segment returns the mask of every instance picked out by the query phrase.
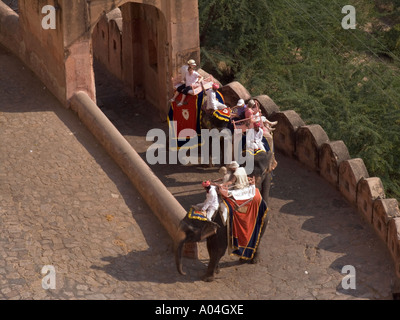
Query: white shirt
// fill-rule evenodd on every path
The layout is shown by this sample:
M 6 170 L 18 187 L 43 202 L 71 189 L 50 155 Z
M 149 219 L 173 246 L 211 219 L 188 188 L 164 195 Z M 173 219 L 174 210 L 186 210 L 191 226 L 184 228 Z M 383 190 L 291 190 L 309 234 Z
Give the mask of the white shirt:
M 197 79 L 201 77 L 199 73 L 195 71 L 190 75 L 189 71 L 187 71 L 185 76 L 186 86 L 192 86 L 197 80 Z
M 246 144 L 247 148 L 252 149 L 261 149 L 265 150 L 265 149 L 262 142 L 263 136 L 263 130 L 259 129 L 257 132 L 253 129 L 249 129 L 246 134 Z
M 252 120 L 256 122 L 259 122 L 261 120 L 260 115 L 260 113 L 258 112 L 252 116 Z
M 219 205 L 218 195 L 215 186 L 211 186 L 211 187 L 208 193 L 207 192 L 206 200 L 203 204 L 202 209 L 202 211 L 206 211 L 208 209 L 214 209 L 214 210 L 218 209 Z
M 227 106 L 218 101 L 217 96 L 216 98 L 216 93 L 214 90 L 210 89 L 211 90 L 207 90 L 206 95 L 207 93 L 207 109 L 218 110 L 222 110 L 226 108 L 227 108 Z
M 241 189 L 249 185 L 246 171 L 245 170 L 243 167 L 240 167 L 236 169 L 234 173 L 233 173 L 236 178 L 235 187 L 237 189 Z

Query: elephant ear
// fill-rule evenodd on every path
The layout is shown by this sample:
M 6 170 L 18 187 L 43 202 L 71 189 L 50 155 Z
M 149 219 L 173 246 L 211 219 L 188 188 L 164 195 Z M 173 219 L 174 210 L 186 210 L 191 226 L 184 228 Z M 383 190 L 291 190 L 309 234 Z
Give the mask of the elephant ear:
M 186 241 L 192 242 L 196 242 L 200 241 L 202 226 L 203 223 L 200 223 L 200 221 L 195 221 L 191 219 L 184 218 L 180 223 L 179 229 L 185 232 L 186 236 Z
M 203 221 L 195 219 L 190 219 L 187 215 L 180 223 L 180 229 L 186 233 L 186 241 L 193 242 L 198 242 L 205 239 L 210 236 L 216 233 L 219 227 L 217 223 L 209 221 Z
M 217 223 L 209 221 L 206 221 L 205 224 L 202 229 L 201 234 L 201 240 L 203 240 L 217 233 L 218 228 L 220 227 Z

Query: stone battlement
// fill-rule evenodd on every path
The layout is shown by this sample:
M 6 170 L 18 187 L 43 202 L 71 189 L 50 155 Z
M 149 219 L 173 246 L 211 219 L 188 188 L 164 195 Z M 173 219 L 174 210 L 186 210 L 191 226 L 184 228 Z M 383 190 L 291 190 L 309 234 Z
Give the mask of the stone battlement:
M 396 274 L 400 279 L 400 212 L 397 199 L 387 199 L 381 179 L 377 177 L 370 177 L 363 160 L 359 158 L 351 159 L 347 148 L 343 141 L 331 141 L 322 127 L 317 124 L 307 125 L 301 118 L 299 114 L 292 110 L 281 111 L 269 96 L 265 95 L 254 97 L 237 81 L 221 88 L 221 92 L 227 100 L 234 104 L 238 99 L 243 98 L 246 102 L 252 98 L 259 101 L 263 112 L 270 121 L 279 121 L 273 134 L 275 148 L 284 154 L 299 161 L 303 165 L 312 170 L 317 172 L 329 183 L 337 188 L 343 196 L 361 215 L 368 223 L 372 225 L 378 235 L 385 243 L 395 263 Z

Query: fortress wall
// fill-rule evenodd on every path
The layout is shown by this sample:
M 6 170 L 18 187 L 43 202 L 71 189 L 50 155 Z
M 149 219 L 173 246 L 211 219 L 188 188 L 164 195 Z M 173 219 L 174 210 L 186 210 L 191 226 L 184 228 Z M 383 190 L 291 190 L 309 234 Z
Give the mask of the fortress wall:
M 19 0 L 19 15 L 2 2 L 0 2 L 0 42 L 9 49 L 25 63 L 40 79 L 49 90 L 60 100 L 65 103 L 65 83 L 63 63 L 64 55 L 62 40 L 62 27 L 60 26 L 54 30 L 44 30 L 42 27 L 42 7 L 46 5 L 55 5 L 55 0 L 43 1 Z M 32 18 L 37 16 L 37 19 Z
M 91 22 L 93 45 L 93 53 L 96 59 L 110 72 L 123 82 L 131 95 L 148 101 L 158 108 L 161 116 L 165 118 L 169 110 L 167 102 L 173 94 L 167 80 L 171 78 L 178 73 L 179 68 L 191 58 L 199 62 L 198 20 L 196 6 L 176 0 L 174 6 L 168 5 L 168 1 L 157 1 L 152 5 L 140 4 L 141 0 L 133 2 L 122 1 L 118 2 L 119 7 L 104 15 L 103 11 L 107 12 L 101 0 L 91 4 L 92 17 Z M 98 20 L 94 19 L 98 15 L 102 17 Z
M 19 56 L 19 47 L 22 40 L 22 34 L 20 29 L 19 20 L 19 16 L 16 12 L 0 1 L 0 42 L 10 50 L 16 55 Z
M 93 31 L 92 36 L 93 55 L 95 59 L 101 63 L 108 71 L 119 79 L 123 80 L 123 50 L 122 27 L 123 29 L 122 15 L 119 9 L 116 9 L 116 12 L 110 16 L 108 15 L 104 15 L 97 24 Z
M 172 87 L 170 80 L 178 74 L 180 67 L 190 59 L 200 60 L 199 20 L 198 15 L 198 5 L 197 0 L 156 0 L 152 1 L 140 0 L 131 1 L 127 0 L 96 0 L 89 3 L 90 15 L 89 19 L 90 27 L 94 35 L 94 43 L 99 39 L 96 33 L 97 24 L 105 14 L 118 7 L 120 8 L 123 17 L 121 56 L 117 58 L 118 52 L 114 52 L 114 44 L 118 45 L 118 40 L 114 43 L 111 37 L 116 34 L 111 21 L 105 27 L 108 31 L 109 42 L 105 51 L 99 54 L 103 61 L 109 55 L 107 68 L 118 77 L 118 67 L 111 63 L 121 60 L 121 67 L 122 71 L 120 79 L 125 83 L 129 92 L 134 96 L 144 98 L 158 108 L 161 117 L 165 118 L 168 113 L 168 101 L 173 95 Z
M 376 177 L 370 177 L 363 160 L 359 158 L 351 159 L 347 148 L 343 141 L 331 141 L 321 126 L 314 124 L 308 126 L 294 110 L 280 111 L 274 102 L 266 95 L 251 98 L 259 100 L 264 115 L 271 121 L 279 121 L 273 133 L 275 148 L 287 156 L 296 159 L 306 167 L 318 173 L 329 183 L 337 188 L 345 198 L 375 230 L 380 239 L 385 242 L 394 262 L 397 275 L 400 279 L 400 211 L 397 199 L 386 199 L 385 191 L 380 178 Z M 250 98 L 247 90 L 241 85 L 235 82 L 220 88 L 230 105 L 241 98 L 247 102 Z
M 65 107 L 69 106 L 68 102 L 77 91 L 85 91 L 95 103 L 96 92 L 93 68 L 93 50 L 99 43 L 92 44 L 92 33 L 95 33 L 95 39 L 100 38 L 96 35 L 96 24 L 106 15 L 118 7 L 122 12 L 123 24 L 122 33 L 119 25 L 113 20 L 104 35 L 108 39 L 107 48 L 104 54 L 105 60 L 112 72 L 122 79 L 133 93 L 137 92 L 156 107 L 163 118 L 168 114 L 168 101 L 173 94 L 172 78 L 177 75 L 179 68 L 190 58 L 200 60 L 198 0 L 103 0 L 81 1 L 59 0 L 19 0 L 18 5 L 19 15 L 5 4 L 0 1 L 0 42 L 22 60 L 40 79 Z M 55 27 L 46 28 L 53 15 L 53 11 L 45 10 L 48 5 L 54 12 Z

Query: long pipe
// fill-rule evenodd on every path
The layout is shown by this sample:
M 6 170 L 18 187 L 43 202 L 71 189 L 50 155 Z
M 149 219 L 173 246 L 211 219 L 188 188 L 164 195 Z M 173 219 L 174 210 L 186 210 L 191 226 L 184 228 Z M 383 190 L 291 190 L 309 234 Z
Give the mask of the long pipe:
M 176 244 L 185 235 L 177 231 L 180 221 L 186 216 L 186 211 L 133 148 L 85 92 L 79 91 L 70 100 L 71 109 L 75 111 L 80 119 L 103 146 L 128 177 L 165 228 Z

